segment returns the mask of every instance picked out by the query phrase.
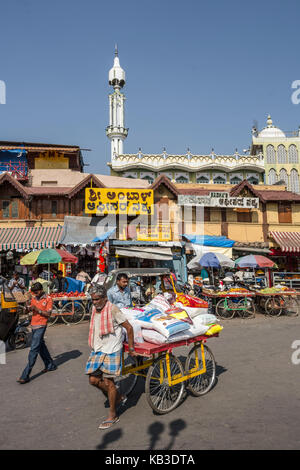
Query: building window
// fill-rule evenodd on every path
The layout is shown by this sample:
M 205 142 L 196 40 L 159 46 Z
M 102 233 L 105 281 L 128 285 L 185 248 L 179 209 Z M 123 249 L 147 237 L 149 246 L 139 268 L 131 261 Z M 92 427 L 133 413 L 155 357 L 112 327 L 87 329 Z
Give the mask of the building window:
M 268 174 L 268 184 L 271 185 L 275 184 L 277 180 L 277 178 L 276 171 L 273 169 L 271 169 Z
M 211 216 L 211 211 L 210 209 L 212 208 L 208 207 L 205 207 L 204 210 L 204 222 L 210 222 Z
M 57 216 L 57 201 L 51 201 L 51 207 L 52 217 L 56 218 Z
M 19 216 L 18 204 L 18 200 L 15 199 L 11 201 L 11 217 L 14 218 L 18 218 Z
M 284 145 L 279 145 L 277 149 L 277 161 L 282 164 L 287 163 L 287 153 L 285 148 Z
M 2 218 L 8 218 L 10 217 L 9 210 L 10 201 L 4 200 L 2 202 Z
M 199 184 L 207 184 L 209 183 L 209 179 L 208 178 L 204 176 L 201 176 L 197 178 L 196 182 Z
M 180 178 L 179 176 L 176 180 L 176 183 L 187 183 L 189 182 L 188 178 L 181 176 Z
M 297 170 L 293 169 L 292 169 L 290 173 L 290 187 L 289 189 L 293 192 L 299 194 L 300 190 L 299 183 L 299 175 Z
M 281 169 L 279 173 L 279 179 L 280 181 L 284 181 L 287 187 L 288 187 L 288 175 L 286 170 L 285 169 Z
M 239 184 L 242 180 L 238 177 L 236 176 L 230 179 L 230 184 L 235 184 L 233 185 Z
M 226 184 L 226 181 L 224 177 L 219 176 L 215 178 L 214 177 L 213 183 L 216 184 Z
M 293 144 L 289 146 L 288 153 L 288 159 L 289 163 L 297 163 L 299 162 L 298 157 L 298 152 L 297 147 Z
M 275 164 L 276 162 L 276 155 L 275 150 L 273 145 L 268 145 L 266 149 L 266 160 L 268 164 Z
M 279 202 L 278 205 L 278 219 L 279 223 L 292 223 L 292 212 L 291 203 L 287 202 Z
M 254 185 L 258 185 L 259 184 L 259 180 L 255 177 L 252 176 L 247 179 L 247 180 L 250 184 Z
M 251 223 L 252 221 L 252 212 L 248 211 L 250 212 L 237 212 L 237 222 L 242 222 Z

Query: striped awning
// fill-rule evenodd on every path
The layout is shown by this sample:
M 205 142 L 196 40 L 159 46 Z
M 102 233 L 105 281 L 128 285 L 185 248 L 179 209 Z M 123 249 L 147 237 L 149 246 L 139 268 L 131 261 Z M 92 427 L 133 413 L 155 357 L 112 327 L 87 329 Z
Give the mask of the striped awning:
M 283 252 L 300 252 L 300 232 L 286 232 L 271 231 L 270 236 L 277 242 Z
M 0 251 L 12 249 L 33 249 L 54 248 L 59 244 L 62 236 L 63 226 L 51 226 L 49 227 L 40 227 L 8 228 L 0 228 Z

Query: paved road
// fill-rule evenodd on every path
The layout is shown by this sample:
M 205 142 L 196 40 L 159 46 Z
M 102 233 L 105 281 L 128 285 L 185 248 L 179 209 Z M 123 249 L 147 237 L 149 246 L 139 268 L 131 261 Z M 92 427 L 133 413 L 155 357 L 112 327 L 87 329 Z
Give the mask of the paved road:
M 102 393 L 88 384 L 84 369 L 89 350 L 87 343 L 88 322 L 74 326 L 56 325 L 47 329 L 47 344 L 58 366 L 57 371 L 40 376 L 43 365 L 39 358 L 33 372 L 32 381 L 24 386 L 15 383 L 26 363 L 28 349 L 7 353 L 7 365 L 0 365 L 1 396 L 0 449 L 172 449 L 176 450 L 213 449 L 300 449 L 299 430 L 300 402 L 299 386 L 300 366 L 292 363 L 292 343 L 300 338 L 299 317 L 269 318 L 259 314 L 255 319 L 247 320 L 235 319 L 222 322 L 224 329 L 219 338 L 209 339 L 209 344 L 214 353 L 218 366 L 218 380 L 216 385 L 207 395 L 198 398 L 188 395 L 182 404 L 172 413 L 162 416 L 155 416 L 146 401 L 142 378 L 135 394 L 130 398 L 119 423 L 106 431 L 97 430 L 98 425 L 106 415 Z M 184 354 L 185 349 L 181 348 L 178 354 Z

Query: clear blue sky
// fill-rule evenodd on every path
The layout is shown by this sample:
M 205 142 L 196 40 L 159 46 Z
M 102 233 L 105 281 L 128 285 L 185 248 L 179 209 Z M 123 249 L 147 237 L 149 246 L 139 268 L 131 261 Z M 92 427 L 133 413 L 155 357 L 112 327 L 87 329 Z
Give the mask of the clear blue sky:
M 240 152 L 250 144 L 252 121 L 257 120 L 261 129 L 269 112 L 274 123 L 284 130 L 295 130 L 300 124 L 300 106 L 291 103 L 291 85 L 294 80 L 300 80 L 299 35 L 300 0 L 254 0 L 250 1 L 230 0 L 207 1 L 199 0 L 110 0 L 11 0 L 1 3 L 0 20 L 0 79 L 6 82 L 6 105 L 0 105 L 0 140 L 16 140 L 76 145 L 93 150 L 84 154 L 85 162 L 90 164 L 84 171 L 108 174 L 107 162 L 110 157 L 110 145 L 104 131 L 108 123 L 108 72 L 113 63 L 114 43 L 118 43 L 121 66 L 126 70 L 126 125 L 130 131 L 124 146 L 124 152 L 135 153 L 140 146 L 145 153 L 161 153 L 163 146 L 169 153 L 184 154 L 188 146 L 193 153 L 209 153 L 213 146 L 216 153 L 232 154 L 237 147 Z

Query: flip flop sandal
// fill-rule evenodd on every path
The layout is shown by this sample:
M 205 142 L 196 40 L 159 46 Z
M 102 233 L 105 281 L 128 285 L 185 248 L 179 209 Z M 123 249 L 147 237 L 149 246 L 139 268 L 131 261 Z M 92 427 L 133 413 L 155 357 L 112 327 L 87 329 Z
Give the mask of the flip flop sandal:
M 106 420 L 101 423 L 98 428 L 99 429 L 104 430 L 110 428 L 112 425 L 117 423 L 118 421 L 119 423 L 119 417 L 114 418 L 116 419 L 110 420 Z

